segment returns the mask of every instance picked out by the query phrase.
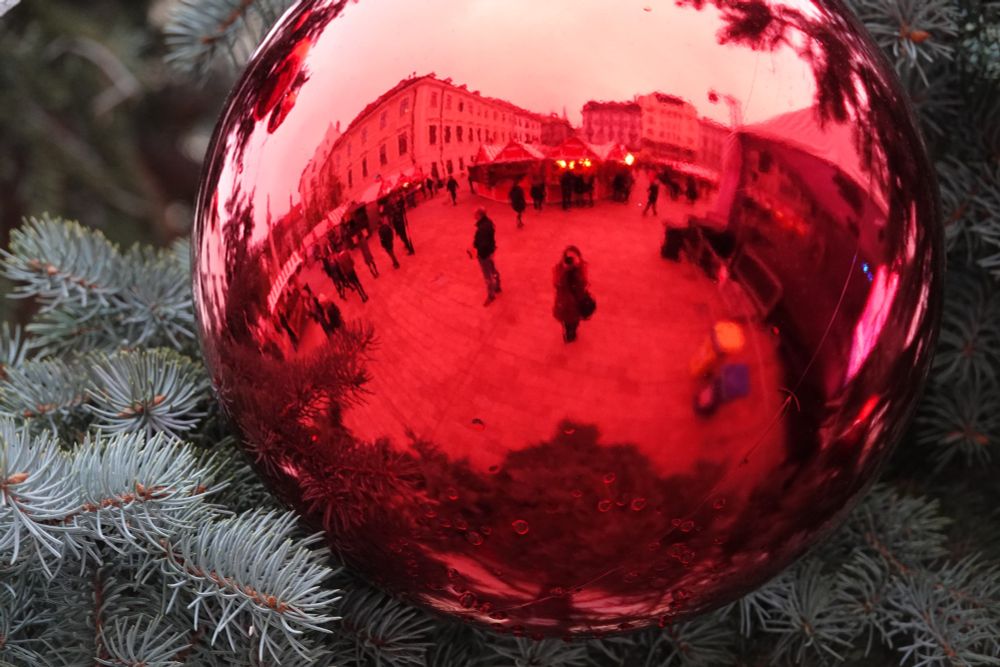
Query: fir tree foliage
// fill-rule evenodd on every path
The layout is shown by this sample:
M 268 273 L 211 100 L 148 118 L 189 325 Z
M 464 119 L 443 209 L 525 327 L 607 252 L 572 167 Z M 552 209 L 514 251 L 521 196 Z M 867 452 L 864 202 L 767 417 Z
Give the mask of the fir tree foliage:
M 490 644 L 492 658 L 486 660 L 486 665 L 509 665 L 515 667 L 584 667 L 586 663 L 586 650 L 585 646 L 569 645 L 557 639 L 537 640 L 520 637 L 513 637 L 495 641 Z
M 101 234 L 87 230 L 77 223 L 44 216 L 28 219 L 23 226 L 13 232 L 9 250 L 0 250 L 4 265 L 3 275 L 15 284 L 11 295 L 17 298 L 34 298 L 39 306 L 39 313 L 26 329 L 36 346 L 49 353 L 70 353 L 106 347 L 166 346 L 192 352 L 195 342 L 193 327 L 194 318 L 189 286 L 189 265 L 181 261 L 177 248 L 160 252 L 137 246 L 124 253 Z
M 0 378 L 4 378 L 8 368 L 19 366 L 25 359 L 28 352 L 27 340 L 20 328 L 15 326 L 11 326 L 8 322 L 1 322 L 0 327 Z
M 658 628 L 576 643 L 496 635 L 433 617 L 361 582 L 280 509 L 241 456 L 212 399 L 196 354 L 187 247 L 119 249 L 100 234 L 50 216 L 27 219 L 2 255 L 2 272 L 15 286 L 10 296 L 32 300 L 38 309 L 25 329 L 0 329 L 0 665 L 189 665 L 224 666 L 307 665 L 477 667 L 524 665 L 543 667 L 890 664 L 950 667 L 1000 663 L 1000 571 L 968 546 L 989 541 L 979 534 L 955 539 L 956 525 L 929 494 L 936 474 L 962 475 L 969 466 L 996 472 L 1000 317 L 996 281 L 1000 276 L 1000 73 L 997 63 L 1000 5 L 996 0 L 851 0 L 850 4 L 884 50 L 913 101 L 939 176 L 949 259 L 944 322 L 931 382 L 905 446 L 921 468 L 919 476 L 890 470 L 889 483 L 877 486 L 832 537 L 801 562 L 734 604 L 680 623 L 664 618 Z M 165 35 L 172 64 L 182 72 L 237 71 L 289 0 L 181 0 Z M 982 495 L 996 505 L 996 490 L 983 488 Z M 985 520 L 982 533 L 997 530 Z
M 901 74 L 913 69 L 918 73 L 925 84 L 929 83 L 927 69 L 933 63 L 951 59 L 954 54 L 953 40 L 959 33 L 960 10 L 955 4 L 947 2 L 920 0 L 857 0 L 851 5 L 860 19 L 865 23 L 876 42 L 887 54 L 891 55 L 895 66 Z M 934 26 L 933 36 L 926 26 Z
M 425 664 L 425 655 L 432 645 L 430 640 L 435 626 L 435 621 L 424 613 L 358 581 L 354 581 L 350 584 L 341 609 L 343 618 L 335 631 L 334 654 L 346 665 L 353 667 L 364 667 L 368 665 L 400 667 L 418 667 Z
M 38 434 L 8 419 L 0 423 L 0 436 L 4 446 L 0 467 L 0 569 L 19 578 L 16 594 L 32 580 L 38 586 L 40 607 L 51 604 L 54 618 L 69 612 L 113 622 L 121 650 L 149 650 L 148 656 L 184 645 L 178 632 L 164 634 L 171 625 L 151 619 L 141 622 L 103 607 L 112 589 L 105 586 L 91 598 L 54 597 L 50 584 L 79 576 L 129 582 L 117 595 L 139 608 L 167 616 L 175 627 L 202 633 L 210 647 L 220 638 L 232 649 L 253 645 L 260 661 L 290 652 L 305 656 L 310 648 L 301 635 L 324 632 L 338 589 L 323 585 L 333 574 L 326 551 L 316 546 L 318 538 L 296 534 L 295 516 L 289 513 L 252 512 L 235 515 L 206 500 L 220 489 L 213 467 L 202 464 L 190 446 L 160 433 L 150 437 L 140 432 L 104 436 L 97 431 L 67 453 L 51 433 Z M 87 659 L 109 659 L 111 642 Z M 47 623 L 46 632 L 59 631 Z
M 198 450 L 178 438 L 213 433 L 219 423 L 202 365 L 186 355 L 193 351 L 192 312 L 185 244 L 161 252 L 139 247 L 123 253 L 100 234 L 73 223 L 47 217 L 25 221 L 3 257 L 3 273 L 17 282 L 12 296 L 35 299 L 39 310 L 24 332 L 6 327 L 0 333 L 3 368 L 0 395 L 0 589 L 4 594 L 0 658 L 16 664 L 241 664 L 294 664 L 313 657 L 313 646 L 328 629 L 338 594 L 328 553 L 312 538 L 298 531 L 293 515 L 211 502 L 227 498 L 220 470 L 252 476 L 235 462 L 231 439 L 215 438 L 216 450 Z
M 165 41 L 170 50 L 167 61 L 182 71 L 204 74 L 209 71 L 218 59 L 224 59 L 230 67 L 239 68 L 244 64 L 255 46 L 285 10 L 293 4 L 293 0 L 182 0 L 165 31 Z
M 176 437 L 195 427 L 205 414 L 205 397 L 208 390 L 208 382 L 202 367 L 188 358 L 167 349 L 123 351 L 93 359 L 90 365 L 90 380 L 87 387 L 88 411 L 94 415 L 96 425 L 109 432 L 129 432 L 141 430 L 148 434 L 166 433 Z

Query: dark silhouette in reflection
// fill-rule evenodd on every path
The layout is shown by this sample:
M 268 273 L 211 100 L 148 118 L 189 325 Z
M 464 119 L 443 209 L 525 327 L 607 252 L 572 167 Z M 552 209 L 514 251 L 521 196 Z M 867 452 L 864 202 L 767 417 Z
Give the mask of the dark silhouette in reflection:
M 656 207 L 659 195 L 659 184 L 657 180 L 651 178 L 647 190 L 647 200 L 645 208 L 643 210 L 643 217 L 651 210 L 652 210 L 654 216 L 658 215 Z
M 403 198 L 399 197 L 394 203 L 390 204 L 387 213 L 391 220 L 394 231 L 405 247 L 409 255 L 416 254 L 412 242 L 409 237 L 408 222 L 406 214 L 406 207 Z
M 596 304 L 588 289 L 588 266 L 579 249 L 571 245 L 566 247 L 553 270 L 553 283 L 555 287 L 555 300 L 553 308 L 553 315 L 563 326 L 563 340 L 567 343 L 575 342 L 577 336 L 577 330 L 581 320 L 589 317 L 594 311 Z
M 364 261 L 366 265 L 369 269 L 373 277 L 379 277 L 379 272 L 370 248 L 369 238 L 370 234 L 369 230 L 365 229 L 358 232 L 355 237 L 355 242 L 361 253 Z
M 572 199 L 573 195 L 575 178 L 573 173 L 567 170 L 563 172 L 560 178 L 560 185 L 562 200 L 562 210 L 569 210 L 572 204 Z
M 391 260 L 394 270 L 401 267 L 395 255 L 394 248 L 394 232 L 387 219 L 383 219 L 378 229 L 380 244 Z
M 731 600 L 779 571 L 829 530 L 870 482 L 904 426 L 929 358 L 938 303 L 940 251 L 933 186 L 910 115 L 889 72 L 850 18 L 822 0 L 794 7 L 764 0 L 683 0 L 634 17 L 593 0 L 580 0 L 581 21 L 565 37 L 620 65 L 614 87 L 581 69 L 586 53 L 539 43 L 534 58 L 563 74 L 525 78 L 515 65 L 460 48 L 445 24 L 427 25 L 420 49 L 401 39 L 391 60 L 405 71 L 444 71 L 460 61 L 514 99 L 493 98 L 435 74 L 403 78 L 364 60 L 351 79 L 341 65 L 344 36 L 399 28 L 395 3 L 365 7 L 320 0 L 289 12 L 234 91 L 210 149 L 197 216 L 193 278 L 205 358 L 221 402 L 245 436 L 247 452 L 279 497 L 300 512 L 360 574 L 412 601 L 505 631 L 553 636 L 623 630 L 708 609 Z M 704 90 L 651 57 L 682 22 Z M 558 138 L 538 143 L 552 119 L 526 110 L 520 101 L 557 109 L 580 103 L 585 127 L 578 135 L 564 112 Z M 754 100 L 725 92 L 765 52 L 774 54 L 773 67 L 754 81 Z M 534 207 L 524 231 L 502 237 L 506 293 L 499 302 L 496 224 L 523 227 L 527 186 Z M 373 233 L 396 270 L 381 275 L 369 243 Z M 635 39 L 627 48 L 587 32 L 594 25 Z M 620 95 L 622 85 L 635 90 L 634 102 L 594 103 Z M 710 117 L 724 98 L 731 112 L 728 126 Z M 591 288 L 602 308 L 577 341 L 578 325 L 596 307 Z M 374 278 L 363 283 L 356 266 L 360 257 Z M 459 192 L 457 176 L 468 172 L 471 190 Z M 466 37 L 490 41 L 488 25 Z M 554 336 L 553 315 L 561 324 L 566 345 Z M 704 22 L 674 20 L 695 10 Z M 648 196 L 628 206 L 633 188 Z M 401 267 L 395 239 L 409 254 Z
M 546 192 L 545 191 L 546 189 L 544 181 L 540 177 L 532 183 L 530 190 L 530 195 L 532 199 L 534 209 L 542 212 L 544 204 Z
M 332 240 L 329 240 L 325 248 L 316 248 L 316 252 L 313 259 L 318 259 L 322 264 L 324 271 L 329 278 L 341 300 L 346 300 L 347 280 L 335 256 L 335 252 Z
M 495 299 L 497 294 L 501 292 L 500 275 L 495 265 L 494 256 L 496 251 L 495 226 L 492 220 L 488 216 L 484 207 L 476 209 L 475 232 L 472 245 L 486 285 L 487 297 L 484 306 L 490 305 Z
M 524 191 L 518 179 L 511 188 L 508 195 L 511 207 L 515 213 L 517 218 L 517 229 L 525 227 L 521 216 L 526 208 L 526 200 Z
M 353 257 L 349 249 L 345 246 L 340 248 L 336 256 L 336 262 L 345 281 L 348 287 L 357 292 L 362 302 L 367 302 L 368 297 L 357 274 Z

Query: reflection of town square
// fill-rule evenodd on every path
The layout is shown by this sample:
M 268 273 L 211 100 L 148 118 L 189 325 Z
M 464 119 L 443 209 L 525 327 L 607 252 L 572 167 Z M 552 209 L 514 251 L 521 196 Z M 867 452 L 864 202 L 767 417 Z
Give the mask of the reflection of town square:
M 343 133 L 331 126 L 280 216 L 267 200 L 265 237 L 233 227 L 260 241 L 245 258 L 257 271 L 237 286 L 227 319 L 249 318 L 258 356 L 235 354 L 234 402 L 258 405 L 261 392 L 275 400 L 243 422 L 277 488 L 331 534 L 333 546 L 381 585 L 433 607 L 489 622 L 516 618 L 549 632 L 552 618 L 572 616 L 578 629 L 609 629 L 602 597 L 613 590 L 629 599 L 614 611 L 617 618 L 647 618 L 682 604 L 688 591 L 745 587 L 735 573 L 750 559 L 762 567 L 796 551 L 839 508 L 837 492 L 818 500 L 804 478 L 829 486 L 843 483 L 842 471 L 860 462 L 855 416 L 877 405 L 855 378 L 874 346 L 891 285 L 878 224 L 885 214 L 884 199 L 861 188 L 866 179 L 847 126 L 823 127 L 811 106 L 747 127 L 734 105 L 729 129 L 703 121 L 677 96 L 638 95 L 634 104 L 594 103 L 585 107 L 585 136 L 558 134 L 559 118 L 533 125 L 516 106 L 425 77 L 406 79 L 366 108 Z M 578 248 L 588 267 L 574 274 L 565 269 L 569 246 Z M 578 322 L 585 308 L 581 281 L 598 302 L 594 317 Z M 358 148 L 378 139 L 378 168 Z M 792 511 L 805 493 L 816 511 L 804 517 Z M 644 135 L 635 149 L 628 145 L 636 113 Z M 407 119 L 421 129 L 384 142 Z M 278 412 L 290 427 L 273 433 L 268 412 Z M 765 530 L 750 528 L 762 516 L 772 517 Z M 382 535 L 399 538 L 387 553 Z
M 803 58 L 797 39 L 776 39 L 765 53 L 750 54 L 740 40 L 719 40 L 758 22 L 741 8 L 722 14 L 709 2 L 601 11 L 601 30 L 665 53 L 690 42 L 689 67 L 670 67 L 606 39 L 550 48 L 529 71 L 488 55 L 491 46 L 508 52 L 509 36 L 491 29 L 468 35 L 475 47 L 456 49 L 444 15 L 406 47 L 406 12 L 425 12 L 422 2 L 387 11 L 383 3 L 333 3 L 303 18 L 274 57 L 256 66 L 265 96 L 240 89 L 220 130 L 224 158 L 208 165 L 195 272 L 207 358 L 218 392 L 246 438 L 248 451 L 277 494 L 327 535 L 330 546 L 371 582 L 434 609 L 530 636 L 626 629 L 720 604 L 771 576 L 827 529 L 876 468 L 908 402 L 899 398 L 928 339 L 921 335 L 932 254 L 918 224 L 921 193 L 889 185 L 917 182 L 900 147 L 910 145 L 905 114 L 874 78 L 842 61 L 814 34 L 817 59 Z M 358 34 L 402 27 L 393 49 L 357 41 Z M 354 40 L 348 53 L 365 67 L 323 66 Z M 644 216 L 652 178 L 659 184 L 657 210 Z M 848 90 L 881 115 L 858 114 Z M 531 206 L 540 191 L 547 194 L 542 212 Z M 494 223 L 474 218 L 481 205 Z M 520 230 L 513 204 L 525 208 Z
M 778 419 L 781 368 L 775 357 L 773 336 L 756 323 L 737 289 L 723 290 L 692 263 L 665 261 L 659 254 L 667 218 L 677 223 L 706 205 L 661 197 L 659 217 L 641 215 L 646 183 L 642 177 L 629 204 L 598 200 L 595 206 L 561 210 L 558 201 L 525 213 L 525 228 L 518 231 L 510 205 L 471 195 L 466 184 L 454 207 L 444 191 L 407 212 L 416 255 L 407 256 L 396 240 L 401 269 L 393 270 L 388 257 L 372 242 L 381 277 L 373 279 L 355 250 L 358 272 L 370 300 L 363 304 L 352 291 L 341 301 L 319 264 L 305 273 L 312 289 L 338 304 L 346 321 L 357 318 L 373 324 L 378 342 L 369 366 L 372 378 L 362 405 L 345 410 L 344 422 L 355 436 L 371 442 L 383 436 L 402 447 L 412 438 L 445 444 L 456 454 L 463 450 L 476 470 L 500 464 L 510 451 L 551 439 L 561 421 L 600 425 L 602 441 L 636 444 L 661 475 L 692 473 L 695 462 L 733 463 L 757 443 L 762 465 L 781 457 L 782 428 Z M 708 338 L 716 321 L 749 318 L 746 346 L 735 361 L 749 365 L 751 392 L 707 418 L 695 415 L 693 400 L 699 384 L 690 372 L 690 362 Z M 578 245 L 589 265 L 591 289 L 598 303 L 596 315 L 581 325 L 579 339 L 570 345 L 562 340 L 560 323 L 553 317 L 553 267 L 568 244 Z M 485 286 L 477 263 L 468 256 L 474 231 L 475 208 L 483 204 L 498 229 L 496 263 L 502 277 L 502 292 L 495 302 L 484 308 Z M 303 341 L 302 352 L 325 337 L 317 325 Z

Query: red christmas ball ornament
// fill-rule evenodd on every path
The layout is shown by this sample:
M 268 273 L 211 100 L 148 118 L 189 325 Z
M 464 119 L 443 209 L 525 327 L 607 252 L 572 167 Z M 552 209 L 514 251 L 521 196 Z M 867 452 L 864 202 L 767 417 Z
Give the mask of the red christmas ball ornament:
M 330 546 L 370 581 L 425 608 L 506 631 L 540 637 L 603 633 L 686 617 L 733 600 L 776 574 L 832 529 L 867 487 L 904 427 L 928 366 L 940 300 L 941 254 L 934 181 L 912 117 L 890 70 L 853 18 L 834 0 L 644 3 L 592 0 L 316 2 L 292 8 L 260 48 L 227 103 L 207 159 L 196 221 L 193 277 L 203 349 L 219 398 L 244 436 L 246 450 L 275 493 L 328 536 Z

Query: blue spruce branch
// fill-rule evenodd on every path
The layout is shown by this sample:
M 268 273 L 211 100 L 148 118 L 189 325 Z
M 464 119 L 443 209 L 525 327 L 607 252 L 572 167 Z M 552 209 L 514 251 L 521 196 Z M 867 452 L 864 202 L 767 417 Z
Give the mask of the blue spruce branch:
M 94 425 L 110 433 L 141 431 L 148 435 L 162 433 L 178 437 L 195 428 L 206 414 L 206 396 L 209 390 L 208 380 L 202 366 L 175 352 L 163 349 L 120 352 L 107 356 L 94 355 L 90 368 L 91 377 L 86 391 L 91 400 L 86 409 L 95 417 Z
M 288 7 L 292 4 L 292 0 L 182 0 L 173 13 L 164 33 L 166 44 L 169 50 L 166 61 L 181 71 L 204 74 L 225 62 L 233 72 L 243 65 L 254 47 Z

